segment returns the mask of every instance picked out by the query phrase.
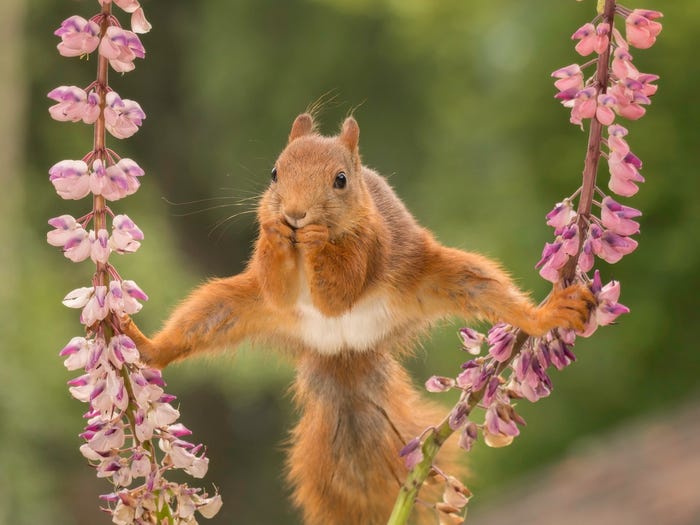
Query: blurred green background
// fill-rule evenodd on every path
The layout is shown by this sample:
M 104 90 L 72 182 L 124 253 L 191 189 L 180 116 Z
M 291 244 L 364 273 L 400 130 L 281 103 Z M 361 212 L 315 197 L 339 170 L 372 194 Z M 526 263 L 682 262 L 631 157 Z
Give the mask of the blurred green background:
M 113 261 L 122 275 L 139 283 L 152 297 L 136 319 L 147 332 L 155 330 L 175 303 L 200 281 L 241 271 L 256 231 L 252 212 L 294 117 L 321 96 L 327 101 L 321 114 L 324 132 L 331 134 L 350 110 L 360 122 L 363 160 L 386 176 L 414 214 L 446 244 L 478 251 L 502 260 L 521 284 L 541 299 L 549 288 L 533 268 L 551 234 L 543 215 L 578 186 L 587 136 L 568 122 L 568 114 L 554 99 L 550 71 L 579 60 L 568 37 L 593 15 L 593 1 L 335 0 L 144 0 L 143 4 L 154 29 L 142 38 L 149 54 L 127 75 L 110 74 L 112 87 L 123 97 L 138 100 L 149 117 L 133 139 L 108 142 L 120 155 L 134 158 L 147 172 L 139 193 L 112 206 L 136 221 L 147 236 L 138 254 Z M 84 406 L 70 398 L 65 383 L 71 377 L 56 354 L 70 338 L 82 332 L 75 313 L 59 304 L 66 292 L 89 282 L 91 263 L 73 265 L 45 242 L 47 219 L 64 213 L 84 214 L 89 202 L 61 202 L 48 182 L 47 169 L 61 158 L 81 158 L 91 146 L 91 128 L 50 120 L 46 93 L 58 85 L 86 85 L 94 78 L 95 62 L 59 57 L 52 32 L 68 15 L 94 15 L 99 5 L 91 1 L 3 0 L 0 10 L 1 72 L 0 182 L 0 331 L 0 524 L 55 523 L 61 525 L 109 523 L 99 511 L 97 495 L 110 491 L 109 483 L 96 479 L 78 451 Z M 579 362 L 555 375 L 553 397 L 520 408 L 529 425 L 514 445 L 501 451 L 478 447 L 470 456 L 474 508 L 494 500 L 503 483 L 558 459 L 573 445 L 645 414 L 663 412 L 698 394 L 699 353 L 696 343 L 700 213 L 698 68 L 693 41 L 700 15 L 698 0 L 649 1 L 642 6 L 664 11 L 664 29 L 655 48 L 633 51 L 639 70 L 660 74 L 660 88 L 645 119 L 629 124 L 631 148 L 643 159 L 646 183 L 628 204 L 644 211 L 638 250 L 613 267 L 600 263 L 604 278 L 622 281 L 622 300 L 633 312 L 575 347 Z M 187 362 L 167 370 L 168 391 L 179 397 L 183 421 L 208 448 L 212 466 L 204 484 L 218 486 L 226 504 L 211 524 L 297 523 L 283 479 L 284 440 L 295 419 L 287 389 L 294 371 L 277 353 L 244 350 L 237 356 Z M 408 363 L 418 385 L 433 373 L 454 375 L 464 358 L 458 349 L 457 323 L 439 328 Z

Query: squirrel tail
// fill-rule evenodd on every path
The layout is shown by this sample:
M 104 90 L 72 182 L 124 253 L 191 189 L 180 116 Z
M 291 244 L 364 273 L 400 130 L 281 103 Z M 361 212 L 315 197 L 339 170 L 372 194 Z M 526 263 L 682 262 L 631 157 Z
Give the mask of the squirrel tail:
M 302 357 L 293 389 L 295 401 L 301 412 L 301 419 L 291 434 L 291 448 L 288 460 L 288 479 L 294 489 L 294 503 L 301 509 L 306 525 L 383 525 L 390 515 L 399 489 L 408 473 L 403 460 L 398 454 L 407 441 L 418 435 L 428 426 L 437 424 L 444 416 L 444 409 L 421 398 L 403 367 L 387 352 L 372 351 L 347 353 L 329 356 L 309 354 Z M 444 468 L 444 458 L 440 465 Z

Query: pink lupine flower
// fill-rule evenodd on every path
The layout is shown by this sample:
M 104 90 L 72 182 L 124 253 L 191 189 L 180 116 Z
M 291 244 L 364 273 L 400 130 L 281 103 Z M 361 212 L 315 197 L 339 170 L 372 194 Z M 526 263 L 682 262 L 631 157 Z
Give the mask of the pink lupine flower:
M 485 419 L 485 425 L 483 430 L 484 436 L 484 441 L 488 446 L 496 448 L 507 446 L 512 442 L 514 437 L 520 434 L 517 424 L 525 424 L 524 420 L 516 413 L 511 405 L 503 403 L 494 403 L 487 409 Z
M 74 262 L 79 262 L 89 258 L 91 251 L 91 243 L 88 232 L 70 215 L 65 215 L 48 220 L 49 224 L 57 228 L 47 233 L 47 242 L 52 245 L 63 248 L 64 256 Z
M 608 94 L 614 96 L 617 102 L 615 109 L 618 114 L 624 118 L 632 120 L 637 120 L 645 114 L 646 110 L 641 104 L 648 105 L 651 101 L 642 91 L 643 85 L 639 82 L 633 79 L 628 78 L 623 81 L 617 83 L 608 90 Z
M 115 71 L 120 72 L 127 72 L 132 70 L 136 67 L 133 62 L 135 58 L 145 58 L 145 49 L 137 35 L 134 32 L 122 29 L 115 26 L 108 27 L 105 35 L 101 40 L 99 46 L 99 53 L 109 60 L 110 64 Z
M 553 210 L 546 215 L 546 224 L 555 228 L 555 231 L 562 229 L 571 223 L 576 216 L 576 213 L 570 199 L 565 199 L 565 200 L 556 204 Z
M 140 184 L 136 177 L 143 175 L 143 172 L 133 160 L 124 158 L 120 160 L 116 165 L 112 165 L 106 168 L 100 158 L 93 162 L 93 169 L 90 175 L 90 186 L 92 193 L 99 195 L 103 195 L 108 201 L 114 201 L 134 193 L 138 188 Z
M 61 351 L 59 354 L 62 357 L 67 357 L 64 361 L 64 365 L 66 369 L 71 371 L 80 369 L 85 367 L 88 360 L 90 345 L 89 341 L 83 337 L 74 337 L 69 342 Z
M 471 410 L 467 402 L 459 402 L 453 409 L 450 413 L 448 421 L 449 421 L 449 425 L 452 430 L 457 430 L 463 426 L 467 422 L 470 411 Z
M 108 245 L 109 235 L 106 229 L 99 229 L 95 235 L 94 231 L 90 231 L 90 245 L 91 243 L 90 257 L 94 263 L 106 263 L 109 257 L 111 251 Z
M 596 224 L 592 224 L 588 233 L 588 239 L 593 253 L 609 263 L 613 264 L 619 261 L 625 255 L 632 252 L 637 246 L 637 242 L 631 239 L 608 230 L 604 230 Z
M 411 440 L 403 447 L 399 453 L 399 457 L 404 457 L 406 468 L 410 470 L 423 460 L 422 445 L 420 439 L 416 437 Z
M 124 363 L 128 363 L 131 364 L 137 362 L 140 356 L 135 344 L 129 337 L 123 334 L 119 334 L 112 337 L 107 348 L 109 361 L 113 364 L 116 369 L 121 369 Z
M 611 324 L 621 315 L 629 313 L 629 308 L 619 303 L 620 285 L 618 281 L 612 281 L 603 287 L 599 271 L 596 270 L 591 286 L 591 291 L 596 298 L 597 306 L 595 310 L 591 315 L 582 333 L 578 334 L 583 337 L 588 337 L 596 331 L 597 327 Z
M 631 219 L 643 215 L 640 211 L 635 209 L 618 203 L 606 195 L 601 204 L 601 220 L 604 226 L 609 230 L 620 235 L 627 236 L 635 234 L 639 232 L 639 223 Z
M 105 124 L 107 131 L 116 138 L 122 139 L 130 137 L 137 132 L 146 116 L 138 103 L 132 100 L 126 99 L 121 99 L 116 92 L 112 91 L 106 95 L 106 104 L 104 112 L 105 116 Z
M 79 16 L 74 15 L 62 22 L 61 27 L 54 32 L 54 35 L 61 37 L 62 41 L 57 47 L 60 54 L 66 57 L 73 57 L 91 53 L 96 49 L 100 41 L 99 36 L 100 28 L 95 22 L 89 21 Z
M 120 448 L 124 445 L 125 437 L 123 425 L 119 423 L 111 424 L 96 432 L 88 441 L 88 445 L 96 452 L 108 452 L 111 450 Z
M 559 241 L 554 243 L 545 243 L 541 258 L 535 266 L 535 268 L 539 268 L 539 274 L 545 279 L 551 282 L 556 282 L 559 278 L 559 271 L 566 263 L 569 257 L 566 252 L 562 249 L 563 243 Z
M 596 27 L 591 23 L 587 23 L 576 31 L 571 38 L 574 40 L 580 40 L 575 47 L 576 51 L 583 56 L 587 56 L 593 52 L 600 54 L 606 49 L 609 44 L 610 25 L 606 23 L 601 23 Z
M 554 83 L 555 87 L 561 92 L 573 89 L 577 92 L 584 88 L 583 72 L 581 70 L 579 64 L 571 64 L 571 65 L 561 68 L 553 72 L 551 76 L 558 79 Z
M 81 314 L 81 322 L 88 327 L 93 325 L 93 324 L 106 318 L 109 313 L 109 309 L 106 301 L 107 293 L 107 287 L 100 285 L 93 288 L 93 293 L 84 307 Z
M 617 101 L 615 96 L 606 93 L 604 94 L 599 94 L 597 99 L 596 118 L 600 123 L 606 126 L 612 124 L 615 118 L 615 110 L 617 107 Z
M 630 152 L 629 146 L 624 138 L 628 133 L 627 129 L 620 125 L 616 124 L 608 127 L 608 146 L 611 152 L 613 152 L 624 157 Z
M 454 379 L 441 376 L 432 376 L 426 381 L 425 386 L 426 390 L 430 392 L 435 393 L 444 392 L 449 390 L 456 384 Z
M 142 306 L 137 299 L 146 300 L 147 296 L 143 292 L 133 281 L 118 281 L 112 280 L 109 285 L 109 292 L 106 299 L 108 304 L 109 309 L 119 317 L 134 314 L 141 310 Z
M 656 39 L 662 28 L 662 25 L 654 20 L 663 16 L 660 12 L 648 10 L 636 9 L 627 16 L 625 23 L 626 33 L 626 38 L 630 45 L 642 49 L 646 49 L 650 47 L 655 43 Z
M 492 367 L 484 366 L 483 361 L 474 359 L 467 362 L 462 365 L 463 372 L 462 372 L 457 376 L 456 381 L 459 388 L 466 390 L 477 391 L 484 387 L 495 371 Z
M 510 357 L 515 341 L 515 336 L 508 326 L 503 323 L 498 323 L 491 328 L 488 333 L 487 340 L 489 347 L 489 353 L 496 361 L 501 362 L 505 361 Z
M 151 30 L 152 26 L 148 21 L 145 16 L 144 11 L 141 7 L 132 12 L 131 19 L 131 28 L 134 33 L 143 34 L 147 33 Z
M 99 115 L 99 98 L 93 89 L 88 94 L 82 89 L 76 86 L 59 86 L 48 93 L 47 97 L 59 103 L 49 107 L 49 114 L 57 121 L 66 121 L 75 122 L 82 121 L 87 124 L 91 124 L 95 122 Z
M 143 233 L 133 221 L 126 215 L 116 215 L 112 221 L 112 225 L 113 229 L 112 234 L 109 240 L 109 245 L 111 249 L 120 254 L 135 252 L 139 247 L 144 237 Z
M 639 76 L 639 72 L 636 67 L 632 63 L 632 56 L 629 52 L 628 48 L 620 46 L 615 49 L 613 53 L 612 68 L 613 74 L 620 80 L 627 78 L 636 78 Z
M 583 89 L 576 93 L 571 105 L 572 109 L 571 113 L 570 122 L 574 124 L 582 125 L 582 119 L 591 118 L 596 114 L 597 104 L 597 90 L 593 87 L 589 87 Z
M 49 180 L 54 186 L 59 196 L 65 199 L 76 200 L 81 199 L 90 193 L 90 179 L 88 175 L 88 168 L 86 163 L 82 161 L 64 160 L 53 165 L 49 171 Z
M 478 355 L 481 351 L 481 347 L 485 339 L 484 335 L 470 328 L 465 328 L 458 330 L 462 341 L 462 348 L 469 353 L 473 355 Z
M 608 164 L 609 170 L 611 175 L 608 186 L 611 191 L 620 196 L 628 197 L 636 194 L 639 189 L 637 183 L 644 182 L 644 177 L 638 172 L 642 162 L 630 152 L 624 155 L 614 151 L 609 155 Z
M 459 447 L 469 452 L 478 438 L 478 428 L 475 423 L 470 421 L 466 425 L 460 435 L 459 442 Z

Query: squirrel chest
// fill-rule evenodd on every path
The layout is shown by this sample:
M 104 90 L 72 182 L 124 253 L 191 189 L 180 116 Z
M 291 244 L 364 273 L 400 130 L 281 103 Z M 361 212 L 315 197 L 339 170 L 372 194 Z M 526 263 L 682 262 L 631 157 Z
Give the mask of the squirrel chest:
M 299 294 L 294 305 L 294 314 L 298 323 L 295 337 L 299 339 L 307 346 L 322 354 L 331 355 L 346 350 L 364 351 L 374 348 L 377 344 L 394 330 L 395 317 L 392 315 L 389 298 L 379 291 L 365 295 L 352 305 L 350 309 L 336 316 L 328 316 L 323 313 L 313 304 L 306 276 L 303 270 L 299 272 Z

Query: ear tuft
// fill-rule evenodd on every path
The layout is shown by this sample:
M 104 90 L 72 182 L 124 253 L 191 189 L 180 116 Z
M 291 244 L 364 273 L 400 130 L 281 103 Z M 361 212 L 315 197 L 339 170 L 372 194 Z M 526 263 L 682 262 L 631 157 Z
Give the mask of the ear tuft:
M 311 133 L 314 131 L 315 125 L 312 115 L 308 113 L 303 113 L 298 116 L 295 120 L 292 126 L 289 136 L 288 142 L 291 142 L 296 139 L 300 137 Z
M 356 153 L 358 148 L 360 128 L 357 122 L 353 117 L 349 117 L 344 120 L 339 138 L 352 153 Z

